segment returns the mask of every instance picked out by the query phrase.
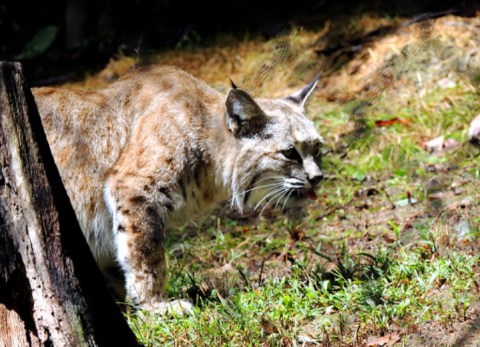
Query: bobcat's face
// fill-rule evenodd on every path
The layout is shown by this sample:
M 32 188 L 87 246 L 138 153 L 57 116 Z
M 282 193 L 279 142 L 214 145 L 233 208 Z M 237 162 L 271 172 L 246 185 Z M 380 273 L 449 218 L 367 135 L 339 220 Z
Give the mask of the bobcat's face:
M 317 132 L 312 121 L 307 118 L 304 113 L 304 102 L 315 86 L 316 82 L 310 84 L 303 90 L 291 97 L 275 100 L 260 99 L 255 102 L 244 91 L 237 89 L 231 90 L 227 99 L 227 124 L 237 139 L 237 153 L 232 181 L 233 201 L 240 209 L 245 205 L 249 205 L 255 208 L 270 206 L 278 207 L 282 209 L 300 205 L 308 198 L 316 199 L 314 189 L 323 177 L 320 167 L 322 138 Z

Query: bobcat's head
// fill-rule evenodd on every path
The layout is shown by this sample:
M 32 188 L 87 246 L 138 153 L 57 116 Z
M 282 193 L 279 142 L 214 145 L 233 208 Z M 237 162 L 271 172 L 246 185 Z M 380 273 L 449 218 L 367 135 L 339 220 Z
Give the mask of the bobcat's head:
M 237 146 L 233 174 L 231 178 L 233 195 L 232 200 L 241 211 L 244 205 L 249 205 L 255 208 L 271 205 L 282 209 L 299 205 L 308 198 L 316 199 L 314 189 L 323 177 L 320 169 L 322 138 L 317 132 L 312 121 L 305 116 L 304 109 L 305 102 L 317 84 L 317 78 L 303 89 L 288 97 L 277 99 L 254 99 L 246 92 L 232 84 L 233 88 L 229 92 L 226 99 L 226 117 L 227 127 L 235 137 Z

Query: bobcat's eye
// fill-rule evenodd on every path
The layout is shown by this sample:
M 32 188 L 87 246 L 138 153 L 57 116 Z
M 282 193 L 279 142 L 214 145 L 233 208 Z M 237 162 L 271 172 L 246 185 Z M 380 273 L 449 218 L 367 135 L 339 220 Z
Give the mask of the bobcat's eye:
M 302 159 L 295 147 L 294 147 L 289 148 L 289 149 L 281 151 L 282 154 L 286 159 L 300 163 L 302 160 Z

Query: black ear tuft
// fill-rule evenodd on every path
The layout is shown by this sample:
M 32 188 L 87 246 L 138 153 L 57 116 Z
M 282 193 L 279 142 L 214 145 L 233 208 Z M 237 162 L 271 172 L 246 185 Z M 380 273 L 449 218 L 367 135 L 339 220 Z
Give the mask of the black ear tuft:
M 237 85 L 233 82 L 231 78 L 229 78 L 230 83 L 232 88 L 234 89 L 238 89 Z

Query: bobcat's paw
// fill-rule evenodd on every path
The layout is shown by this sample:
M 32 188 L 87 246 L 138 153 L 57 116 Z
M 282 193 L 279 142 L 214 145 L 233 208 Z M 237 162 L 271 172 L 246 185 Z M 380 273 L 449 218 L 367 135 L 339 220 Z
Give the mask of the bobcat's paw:
M 166 316 L 181 316 L 186 315 L 193 314 L 193 310 L 194 306 L 191 302 L 184 300 L 176 300 L 172 301 L 160 302 L 156 302 L 145 304 L 140 306 L 140 309 L 144 310 L 152 314 Z

